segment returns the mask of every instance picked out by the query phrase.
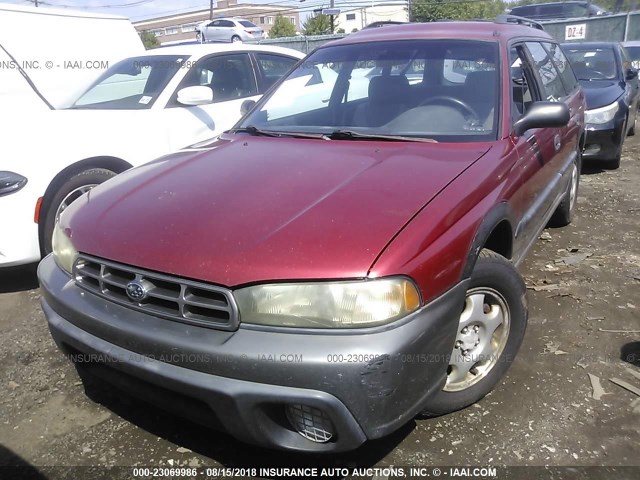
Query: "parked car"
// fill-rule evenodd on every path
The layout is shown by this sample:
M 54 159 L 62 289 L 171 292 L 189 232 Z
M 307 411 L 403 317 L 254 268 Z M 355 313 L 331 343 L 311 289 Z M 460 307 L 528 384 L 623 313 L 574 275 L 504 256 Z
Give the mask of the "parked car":
M 611 169 L 619 168 L 625 136 L 634 135 L 636 130 L 636 121 L 640 95 L 637 70 L 632 67 L 630 58 L 618 42 L 586 42 L 582 43 L 566 43 L 563 47 L 577 77 L 584 89 L 587 103 L 587 109 L 585 118 L 587 133 L 583 158 L 605 160 Z
M 221 18 L 210 21 L 203 22 L 197 26 L 196 33 L 198 40 L 202 42 L 214 41 L 219 42 L 240 42 L 265 38 L 265 34 L 263 30 L 249 20 L 237 18 Z
M 577 200 L 585 98 L 560 48 L 546 32 L 514 24 L 485 22 L 452 22 L 403 25 L 364 30 L 319 47 L 260 100 L 234 128 L 212 143 L 132 169 L 79 198 L 62 214 L 54 235 L 54 252 L 39 265 L 44 311 L 56 343 L 87 368 L 158 403 L 170 392 L 192 407 L 178 409 L 182 415 L 217 424 L 245 442 L 300 451 L 327 452 L 346 450 L 393 432 L 419 413 L 438 415 L 466 407 L 484 397 L 504 375 L 517 352 L 527 325 L 526 287 L 517 268 L 550 220 L 561 226 L 571 222 Z M 356 75 L 369 82 L 366 96 L 352 98 L 350 77 L 384 65 L 378 76 Z M 412 85 L 397 65 L 409 65 L 414 76 L 421 67 L 423 80 Z M 458 77 L 448 81 L 445 61 L 457 62 Z M 306 87 L 327 102 L 307 103 Z M 314 74 L 333 69 L 338 75 Z
M 640 41 L 626 41 L 621 43 L 628 57 L 631 61 L 632 67 L 636 69 L 636 70 L 640 69 Z
M 510 14 L 535 20 L 549 20 L 588 17 L 606 15 L 611 14 L 607 10 L 588 1 L 567 1 L 565 2 L 556 2 L 526 5 L 514 7 L 508 10 Z
M 3 116 L 0 120 L 3 136 L 11 141 L 2 143 L 1 177 L 9 190 L 0 187 L 0 219 L 12 235 L 0 235 L 0 267 L 34 262 L 50 251 L 53 226 L 60 213 L 81 194 L 118 173 L 194 143 L 210 139 L 233 126 L 240 117 L 244 99 L 257 99 L 304 55 L 297 51 L 269 46 L 193 45 L 158 49 L 120 61 L 109 68 L 82 94 L 64 109 L 42 111 L 36 119 L 29 116 Z M 38 130 L 34 141 L 34 128 Z

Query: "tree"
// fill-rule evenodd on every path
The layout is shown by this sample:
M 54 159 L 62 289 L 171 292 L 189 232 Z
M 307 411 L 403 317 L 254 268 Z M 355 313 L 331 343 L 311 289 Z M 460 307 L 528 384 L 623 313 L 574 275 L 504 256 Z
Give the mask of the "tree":
M 296 31 L 295 27 L 291 21 L 281 15 L 277 15 L 275 18 L 274 23 L 269 32 L 269 38 L 291 37 L 296 35 Z
M 331 30 L 331 21 L 329 16 L 321 13 L 317 13 L 307 18 L 303 25 L 303 31 L 305 35 L 318 35 L 334 33 Z M 337 21 L 334 21 L 334 28 L 337 28 Z
M 458 0 L 414 0 L 411 6 L 410 16 L 412 21 L 423 22 L 427 22 L 441 20 L 461 20 L 494 18 L 499 14 L 504 13 L 505 7 L 505 3 L 501 0 L 491 0 L 479 1 L 471 0 L 466 2 Z
M 140 36 L 143 43 L 143 44 L 147 50 L 155 48 L 160 46 L 160 44 L 157 38 L 153 33 L 147 31 L 143 31 Z

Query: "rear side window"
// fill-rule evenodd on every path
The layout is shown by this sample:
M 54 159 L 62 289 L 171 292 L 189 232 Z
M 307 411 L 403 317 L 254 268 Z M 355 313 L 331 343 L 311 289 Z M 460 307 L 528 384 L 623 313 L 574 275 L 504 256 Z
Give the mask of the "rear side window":
M 297 61 L 296 59 L 273 54 L 257 53 L 255 55 L 260 70 L 265 83 L 265 89 L 270 87 L 293 67 Z
M 559 73 L 565 88 L 567 92 L 572 92 L 579 84 L 567 58 L 562 51 L 561 47 L 558 44 L 542 42 L 542 44 L 550 55 L 555 66 Z
M 453 58 L 453 55 L 447 55 L 448 58 L 444 58 L 443 71 L 443 76 L 448 82 L 456 84 L 464 84 L 469 74 L 473 72 L 490 71 L 495 71 L 496 67 L 494 63 L 484 58 L 469 60 L 471 59 L 461 59 Z
M 565 97 L 567 93 L 563 84 L 559 73 L 552 60 L 552 56 L 544 49 L 540 43 L 536 42 L 527 42 L 526 45 L 534 61 L 534 67 L 542 83 L 543 96 L 545 100 L 553 101 L 557 101 L 561 98 Z
M 525 17 L 532 16 L 535 12 L 535 7 L 531 6 L 525 6 L 521 7 L 516 7 L 511 10 L 511 14 L 518 16 Z

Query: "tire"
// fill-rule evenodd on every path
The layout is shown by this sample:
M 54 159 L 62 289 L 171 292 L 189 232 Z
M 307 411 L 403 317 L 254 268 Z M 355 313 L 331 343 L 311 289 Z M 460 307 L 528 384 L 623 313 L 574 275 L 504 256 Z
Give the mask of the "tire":
M 612 158 L 607 161 L 606 166 L 609 170 L 615 170 L 619 168 L 621 163 L 622 147 L 621 145 L 620 149 L 616 155 Z
M 233 35 L 231 38 L 231 42 L 234 43 L 236 43 L 241 42 L 241 38 L 237 35 Z
M 581 168 L 580 151 L 578 151 L 576 158 L 570 168 L 571 170 L 571 177 L 569 183 L 561 201 L 551 218 L 549 224 L 553 227 L 563 227 L 570 224 L 573 218 L 579 190 L 580 168 Z
M 607 160 L 606 165 L 607 169 L 613 170 L 618 169 L 620 166 L 622 153 L 625 139 L 627 135 L 626 134 L 627 123 L 626 122 L 621 133 L 620 142 L 619 147 L 615 156 Z
M 510 261 L 498 254 L 488 250 L 482 250 L 475 265 L 465 299 L 465 304 L 459 320 L 458 333 L 454 342 L 446 383 L 441 391 L 432 396 L 424 406 L 421 412 L 423 416 L 438 416 L 462 409 L 478 401 L 491 391 L 507 371 L 520 347 L 526 328 L 528 315 L 525 284 L 521 276 Z M 465 375 L 455 365 L 455 358 L 473 359 L 474 350 L 478 350 L 476 354 L 480 361 L 473 363 L 467 360 L 458 363 L 472 366 Z M 463 354 L 465 347 L 469 347 L 470 355 Z M 482 337 L 493 328 L 493 335 Z
M 628 132 L 628 136 L 634 136 L 636 132 L 637 122 L 637 110 L 635 114 L 635 116 L 634 114 L 632 125 Z
M 51 241 L 55 224 L 59 213 L 77 198 L 87 191 L 113 177 L 116 173 L 106 169 L 96 168 L 79 172 L 60 185 L 53 197 L 47 203 L 41 213 L 41 219 L 43 227 L 41 231 L 42 233 L 40 240 L 41 249 L 43 256 L 49 254 L 52 250 Z

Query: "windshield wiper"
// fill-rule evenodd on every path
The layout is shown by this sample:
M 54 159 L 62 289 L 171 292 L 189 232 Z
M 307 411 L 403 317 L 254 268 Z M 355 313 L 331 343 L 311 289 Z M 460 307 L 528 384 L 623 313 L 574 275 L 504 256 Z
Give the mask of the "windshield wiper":
M 266 130 L 262 130 L 252 125 L 248 125 L 248 126 L 231 130 L 230 133 L 247 133 L 254 136 L 281 137 L 301 138 L 320 139 L 324 139 L 327 137 L 322 134 L 305 133 L 291 132 L 285 132 Z
M 357 132 L 350 130 L 336 130 L 325 136 L 329 139 L 334 140 L 353 140 L 366 139 L 371 140 L 394 141 L 413 142 L 438 143 L 435 139 L 416 137 L 412 137 L 392 135 L 376 134 L 369 134 Z

